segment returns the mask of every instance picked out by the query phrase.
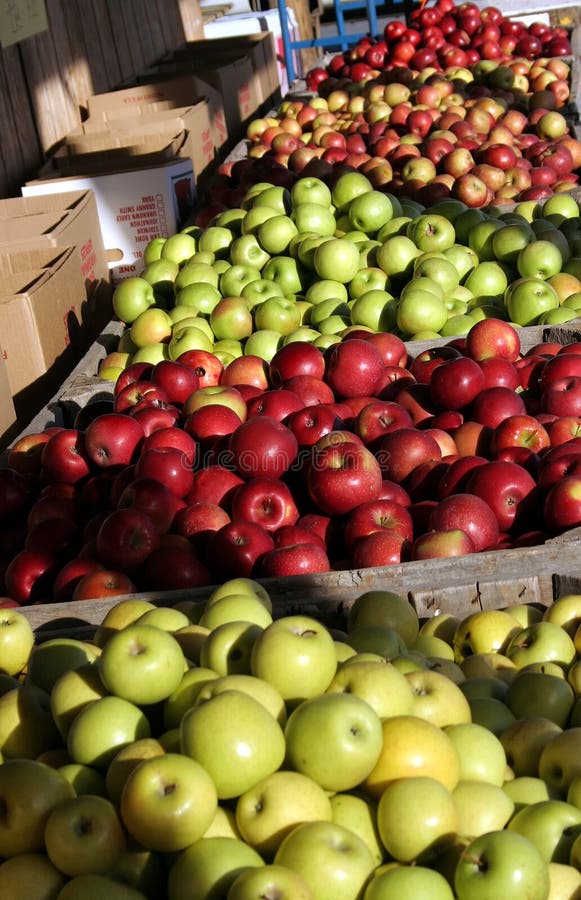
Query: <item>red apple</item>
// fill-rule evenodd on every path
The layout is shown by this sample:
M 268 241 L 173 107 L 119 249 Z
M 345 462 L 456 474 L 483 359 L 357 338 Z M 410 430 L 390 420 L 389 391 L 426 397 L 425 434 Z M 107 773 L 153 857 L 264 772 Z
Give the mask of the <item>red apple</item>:
M 498 522 L 495 513 L 487 503 L 478 496 L 466 493 L 455 493 L 439 501 L 432 511 L 429 520 L 430 528 L 437 531 L 461 528 L 471 539 L 477 552 L 491 548 L 497 543 L 499 534 Z
M 103 568 L 97 564 L 87 560 L 84 565 L 94 567 L 86 572 L 74 585 L 72 595 L 69 599 L 75 601 L 83 601 L 113 597 L 119 597 L 134 593 L 136 589 L 134 583 L 125 573 Z
M 485 501 L 494 512 L 497 518 L 500 531 L 505 532 L 528 530 L 531 522 L 535 520 L 539 501 L 535 480 L 525 468 L 513 462 L 501 461 L 492 461 L 475 469 L 466 483 L 466 492 L 475 494 Z
M 274 549 L 274 541 L 269 532 L 258 524 L 241 520 L 227 524 L 209 537 L 207 553 L 212 570 L 222 579 L 241 576 L 248 577 L 253 574 L 263 555 L 270 550 Z
M 85 439 L 83 433 L 76 429 L 64 429 L 52 436 L 44 445 L 41 458 L 43 477 L 48 480 L 68 484 L 75 484 L 85 478 L 91 472 L 90 461 L 85 446 Z
M 289 469 L 297 457 L 298 445 L 296 437 L 288 427 L 275 419 L 264 415 L 258 415 L 244 422 L 230 437 L 229 444 L 233 464 L 237 472 L 245 478 L 264 476 L 279 478 Z
M 278 546 L 264 554 L 260 560 L 259 569 L 261 577 L 283 578 L 314 573 L 326 572 L 330 571 L 330 563 L 324 548 L 317 542 L 308 543 L 303 542 L 292 545 Z
M 347 513 L 362 503 L 377 499 L 382 488 L 382 476 L 379 464 L 371 452 L 360 444 L 353 441 L 345 441 L 337 445 L 332 444 L 321 449 L 316 445 L 313 449 L 306 473 L 307 490 L 311 498 L 321 512 L 333 515 Z
M 441 450 L 434 437 L 428 433 L 412 428 L 404 427 L 386 435 L 382 440 L 377 453 L 377 457 L 384 477 L 397 483 L 404 481 L 417 466 L 426 461 L 441 459 Z
M 127 573 L 132 573 L 140 567 L 151 552 L 159 546 L 160 537 L 156 525 L 148 515 L 140 509 L 134 507 L 118 509 L 109 514 L 102 523 L 96 538 L 96 552 L 98 560 L 106 567 Z
M 381 353 L 375 346 L 368 341 L 355 339 L 333 345 L 328 352 L 326 363 L 326 380 L 335 395 L 341 398 L 365 396 L 373 396 L 383 371 L 384 365 Z

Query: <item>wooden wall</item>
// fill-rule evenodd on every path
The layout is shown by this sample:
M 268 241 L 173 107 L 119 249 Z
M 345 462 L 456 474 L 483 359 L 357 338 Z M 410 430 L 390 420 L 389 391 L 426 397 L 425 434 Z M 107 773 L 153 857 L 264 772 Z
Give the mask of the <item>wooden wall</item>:
M 196 0 L 46 0 L 49 30 L 9 47 L 0 49 L 0 197 L 18 196 L 22 184 L 36 173 L 43 160 L 44 153 L 80 122 L 82 109 L 89 95 L 112 89 L 187 40 L 204 37 L 199 6 Z

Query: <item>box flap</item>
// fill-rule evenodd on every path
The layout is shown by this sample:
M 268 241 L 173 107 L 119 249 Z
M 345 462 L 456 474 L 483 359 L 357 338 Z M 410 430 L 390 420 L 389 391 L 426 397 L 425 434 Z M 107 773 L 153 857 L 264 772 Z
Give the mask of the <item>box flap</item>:
M 0 243 L 17 243 L 21 240 L 26 241 L 34 235 L 46 235 L 56 230 L 66 217 L 66 214 L 61 214 L 56 213 L 42 213 L 11 219 L 0 219 Z
M 85 135 L 72 135 L 68 141 L 55 152 L 51 158 L 53 167 L 57 173 L 74 175 L 107 173 L 117 171 L 143 169 L 169 162 L 177 158 L 187 135 L 183 130 L 176 135 L 169 136 L 156 130 L 155 134 L 141 133 L 132 134 L 105 132 L 98 132 Z
M 45 213 L 66 212 L 77 212 L 91 200 L 91 195 L 89 191 L 75 191 L 67 193 L 55 193 L 39 197 L 23 197 L 0 199 L 0 219 L 36 215 Z
M 132 115 L 136 114 L 139 107 L 147 106 L 161 101 L 171 103 L 177 106 L 188 106 L 203 96 L 198 79 L 194 77 L 183 76 L 175 78 L 157 81 L 115 91 L 94 95 L 88 98 L 87 107 L 90 117 L 98 115 L 107 116 L 117 109 L 122 109 Z
M 57 264 L 58 260 L 66 253 L 66 248 L 47 247 L 14 249 L 4 250 L 0 245 L 0 277 L 5 278 L 9 275 L 49 268 Z

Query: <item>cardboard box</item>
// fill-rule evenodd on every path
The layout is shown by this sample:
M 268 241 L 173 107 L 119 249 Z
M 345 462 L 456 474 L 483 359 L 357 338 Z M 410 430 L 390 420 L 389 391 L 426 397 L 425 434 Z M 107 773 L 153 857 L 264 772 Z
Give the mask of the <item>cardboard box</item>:
M 288 93 L 289 85 L 282 36 L 281 22 L 278 9 L 269 9 L 260 12 L 233 15 L 227 14 L 206 23 L 204 27 L 205 37 L 213 43 L 217 41 L 233 40 L 246 50 L 247 44 L 256 43 L 258 38 L 265 38 L 269 33 L 272 37 L 268 42 L 272 48 L 262 70 L 263 75 L 273 66 L 275 72 L 276 82 L 273 90 L 271 85 L 271 96 L 277 89 L 283 97 Z M 287 6 L 286 11 L 290 40 L 299 41 L 299 29 L 294 11 Z M 303 73 L 300 51 L 293 51 L 293 63 L 295 72 L 300 77 Z M 273 100 L 272 106 L 279 101 Z M 265 95 L 264 102 L 269 98 Z
M 0 346 L 0 449 L 7 445 L 10 439 L 10 432 L 16 421 L 16 415 L 5 362 L 2 348 Z
M 0 251 L 28 247 L 78 247 L 81 259 L 81 271 L 86 283 L 88 295 L 98 292 L 103 299 L 110 291 L 109 284 L 110 280 L 108 263 L 94 192 L 85 190 L 57 194 L 58 187 L 54 185 L 47 195 L 4 199 L 0 200 Z
M 194 173 L 191 159 L 186 158 L 163 163 L 149 168 L 136 168 L 132 170 L 91 175 L 61 177 L 51 168 L 46 168 L 40 172 L 41 177 L 23 187 L 23 194 L 30 196 L 46 194 L 53 190 L 56 181 L 59 191 L 91 189 L 95 194 L 113 282 L 117 283 L 127 277 L 139 274 L 142 269 L 141 260 L 145 246 L 154 237 L 172 235 L 181 228 L 192 211 L 195 195 Z
M 91 96 L 87 101 L 88 121 L 102 120 L 111 124 L 114 120 L 124 119 L 128 120 L 136 116 L 145 117 L 175 110 L 176 114 L 186 108 L 193 106 L 202 98 L 206 98 L 210 133 L 209 137 L 214 146 L 215 156 L 219 156 L 222 150 L 228 143 L 228 130 L 221 96 L 217 88 L 195 75 L 191 74 L 183 77 L 155 80 L 124 89 Z M 208 144 L 207 126 L 203 123 L 200 135 L 202 144 Z
M 74 247 L 17 250 L 0 255 L 0 330 L 3 356 L 6 366 L 11 393 L 20 419 L 31 417 L 49 399 L 81 353 L 86 336 L 82 331 L 82 307 L 85 300 L 85 287 L 79 263 L 79 250 Z
M 212 53 L 208 55 L 208 42 L 203 41 L 184 45 L 188 52 L 170 58 L 147 70 L 138 79 L 144 81 L 160 80 L 166 78 L 174 79 L 187 74 L 200 76 L 218 92 L 222 99 L 228 135 L 228 149 L 242 138 L 247 121 L 256 114 L 261 105 L 261 91 L 258 86 L 250 57 L 238 51 L 238 55 Z

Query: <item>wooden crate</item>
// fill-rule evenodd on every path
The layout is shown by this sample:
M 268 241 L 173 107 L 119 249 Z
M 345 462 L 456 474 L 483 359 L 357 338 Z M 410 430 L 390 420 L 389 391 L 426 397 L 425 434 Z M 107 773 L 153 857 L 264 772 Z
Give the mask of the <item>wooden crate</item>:
M 558 597 L 568 593 L 581 593 L 581 529 L 575 529 L 538 547 L 517 550 L 489 551 L 463 557 L 404 563 L 388 567 L 361 569 L 261 580 L 272 598 L 274 616 L 301 614 L 312 616 L 331 626 L 340 627 L 345 624 L 345 614 L 360 594 L 375 589 L 390 590 L 407 597 L 421 619 L 449 612 L 460 617 L 485 609 L 498 609 L 526 603 L 548 606 Z M 149 592 L 91 601 L 39 605 L 21 608 L 40 639 L 67 633 L 90 636 L 109 610 L 119 601 L 128 597 L 148 600 L 160 606 L 168 606 L 184 600 L 204 602 L 212 591 L 212 586 L 200 589 L 157 593 Z

